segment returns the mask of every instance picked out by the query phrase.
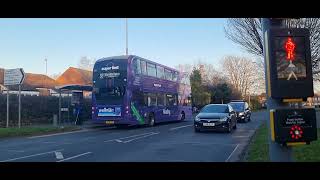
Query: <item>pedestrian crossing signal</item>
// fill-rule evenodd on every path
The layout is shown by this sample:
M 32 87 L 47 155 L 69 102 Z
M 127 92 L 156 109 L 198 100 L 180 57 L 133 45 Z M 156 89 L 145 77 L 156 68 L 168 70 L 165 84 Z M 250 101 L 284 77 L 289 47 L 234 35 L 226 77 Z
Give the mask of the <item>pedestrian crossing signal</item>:
M 291 37 L 288 37 L 286 42 L 285 45 L 286 52 L 287 56 L 287 60 L 292 61 L 294 60 L 294 54 L 295 46 L 296 46 Z
M 311 58 L 309 34 L 309 30 L 304 28 L 295 28 L 291 29 L 287 28 L 270 28 L 266 33 L 266 51 L 267 55 L 266 62 L 268 72 L 267 73 L 268 77 L 267 81 L 269 90 L 268 96 L 277 99 L 304 98 L 310 97 L 314 96 L 313 89 L 313 82 L 312 73 Z

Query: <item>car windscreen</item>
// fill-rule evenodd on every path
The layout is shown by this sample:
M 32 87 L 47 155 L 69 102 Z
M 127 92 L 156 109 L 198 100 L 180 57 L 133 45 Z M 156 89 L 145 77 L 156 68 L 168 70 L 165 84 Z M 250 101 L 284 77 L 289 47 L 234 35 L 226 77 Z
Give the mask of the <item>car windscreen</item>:
M 235 111 L 239 112 L 244 111 L 244 103 L 229 103 L 229 104 Z
M 219 105 L 210 105 L 206 106 L 199 112 L 204 113 L 229 113 L 229 108 L 227 106 Z

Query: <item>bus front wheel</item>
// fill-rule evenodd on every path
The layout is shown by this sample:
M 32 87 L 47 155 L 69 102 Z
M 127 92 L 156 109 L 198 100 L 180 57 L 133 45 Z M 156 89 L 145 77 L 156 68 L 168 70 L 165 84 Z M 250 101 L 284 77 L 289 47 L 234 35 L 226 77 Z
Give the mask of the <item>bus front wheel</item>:
M 148 123 L 148 127 L 149 125 L 150 127 L 154 126 L 155 122 L 154 114 L 152 114 L 154 113 L 150 114 Z

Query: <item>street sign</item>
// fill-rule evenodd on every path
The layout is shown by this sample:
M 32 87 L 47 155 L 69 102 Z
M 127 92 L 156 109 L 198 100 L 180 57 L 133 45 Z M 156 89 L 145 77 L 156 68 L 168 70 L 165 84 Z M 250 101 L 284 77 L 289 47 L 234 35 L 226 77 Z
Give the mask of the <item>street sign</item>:
M 281 144 L 294 143 L 301 143 L 301 142 L 309 144 L 312 140 L 313 141 L 317 140 L 317 135 L 316 114 L 315 109 L 310 108 L 302 109 L 290 109 L 278 109 L 270 111 L 272 134 L 272 140 L 276 142 Z
M 14 85 L 21 85 L 23 82 L 25 78 L 25 74 L 22 68 L 18 68 L 16 69 L 6 69 L 4 72 L 4 84 L 5 86 Z
M 16 69 L 5 69 L 4 74 L 4 85 L 7 86 L 15 85 L 19 85 L 19 97 L 18 114 L 18 123 L 19 129 L 21 126 L 21 85 L 23 82 L 25 78 L 25 74 L 22 68 L 18 68 Z M 8 129 L 9 125 L 9 88 L 7 88 L 7 122 L 6 126 Z
M 310 45 L 309 30 L 304 28 L 270 28 L 266 35 L 267 43 L 266 52 L 268 56 L 267 64 L 267 78 L 269 89 L 268 96 L 277 99 L 284 99 L 301 98 L 305 100 L 309 97 L 313 97 L 314 95 L 313 87 L 312 66 Z

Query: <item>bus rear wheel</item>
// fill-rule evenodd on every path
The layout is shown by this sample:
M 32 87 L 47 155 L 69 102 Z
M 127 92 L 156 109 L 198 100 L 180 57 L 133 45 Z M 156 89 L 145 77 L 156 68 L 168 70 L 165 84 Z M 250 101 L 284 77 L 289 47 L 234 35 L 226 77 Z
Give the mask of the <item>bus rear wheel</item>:
M 148 126 L 152 127 L 153 125 L 154 127 L 155 121 L 154 114 L 150 114 L 149 117 Z
M 181 116 L 180 121 L 184 121 L 185 119 L 185 113 L 183 112 L 181 112 L 180 118 Z

